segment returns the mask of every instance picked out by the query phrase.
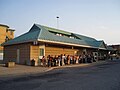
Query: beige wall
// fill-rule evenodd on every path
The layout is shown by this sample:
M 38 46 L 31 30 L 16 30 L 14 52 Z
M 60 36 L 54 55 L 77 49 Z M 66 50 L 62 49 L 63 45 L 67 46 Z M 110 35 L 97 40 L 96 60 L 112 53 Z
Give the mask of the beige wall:
M 29 59 L 30 61 L 30 44 L 19 44 L 19 45 L 5 46 L 4 49 L 4 61 L 5 63 L 11 60 L 12 61 L 18 62 L 17 61 L 17 51 L 19 48 L 19 61 L 20 59 L 19 63 L 21 64 L 25 64 L 28 63 Z
M 66 54 L 67 55 L 75 55 L 75 51 L 76 52 L 79 50 L 77 49 L 68 48 L 62 47 L 47 47 L 49 46 L 45 47 L 45 56 L 51 55 L 55 56 L 54 55 Z
M 17 56 L 18 54 L 17 53 L 18 48 L 19 50 L 19 64 L 24 64 L 31 65 L 31 61 L 33 58 L 36 62 L 36 66 L 37 65 L 39 54 L 39 46 L 34 46 L 28 43 L 26 44 L 20 44 L 16 45 L 6 46 L 4 48 L 4 63 L 8 62 L 9 61 L 15 61 L 17 64 L 17 58 L 18 60 Z
M 35 46 L 31 45 L 30 48 L 30 60 L 34 59 L 35 61 L 35 65 L 39 64 L 38 63 L 39 55 L 39 46 Z
M 1 45 L 4 41 L 5 43 L 6 31 L 7 27 L 4 27 L 0 26 L 0 43 Z M 3 47 L 0 46 L 0 50 L 3 50 Z
M 39 54 L 40 56 L 40 48 L 44 48 L 45 52 L 44 50 L 44 53 L 46 57 L 49 55 L 54 55 L 52 56 L 64 54 L 69 55 L 75 55 L 78 51 L 78 54 L 82 54 L 83 52 L 83 48 L 75 49 L 73 48 L 72 50 L 72 47 L 70 48 L 63 47 L 59 46 L 60 47 L 51 46 L 47 46 L 41 45 L 43 46 L 39 45 L 41 46 L 33 45 L 31 45 L 30 48 L 30 60 L 34 59 L 35 61 L 36 66 L 38 63 L 38 61 L 40 58 Z
M 31 44 L 33 43 L 25 43 L 27 44 L 22 44 L 7 46 L 4 47 L 4 62 L 8 62 L 10 60 L 17 62 L 18 58 L 17 59 L 18 54 L 17 56 L 17 51 L 19 48 L 19 60 L 20 60 L 19 64 L 24 64 L 31 65 L 31 60 L 34 59 L 35 61 L 35 65 L 38 65 L 38 63 L 40 52 L 40 48 L 44 48 L 45 52 L 46 53 L 44 53 L 46 57 L 49 55 L 54 55 L 52 56 L 63 54 L 69 55 L 73 55 L 78 54 L 78 55 L 83 54 L 83 52 L 85 48 L 76 48 L 78 47 L 74 48 L 70 47 L 69 48 L 64 46 L 65 47 L 60 46 L 54 47 L 56 46 L 50 46 L 46 45 L 48 46 L 41 45 L 43 46 L 35 45 Z M 89 54 L 93 51 L 95 50 L 93 49 L 86 49 L 87 53 Z
M 6 46 L 4 48 L 4 63 L 5 63 L 11 60 L 11 61 L 15 61 L 17 64 L 17 58 L 18 60 L 17 56 L 18 54 L 17 53 L 18 48 L 19 50 L 19 64 L 24 64 L 31 65 L 31 60 L 34 59 L 36 63 L 36 66 L 38 61 L 39 55 L 39 46 L 34 46 L 30 44 L 32 43 L 28 43 L 26 44 L 20 44 L 16 45 Z

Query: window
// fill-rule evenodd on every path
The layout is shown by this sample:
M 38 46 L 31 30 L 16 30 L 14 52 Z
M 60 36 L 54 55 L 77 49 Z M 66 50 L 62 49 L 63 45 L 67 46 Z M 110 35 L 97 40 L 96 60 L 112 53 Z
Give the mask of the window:
M 13 31 L 10 31 L 10 35 L 13 35 Z
M 8 41 L 9 40 L 8 36 L 6 36 L 5 41 Z
M 6 32 L 8 32 L 8 29 L 6 29 Z
M 40 48 L 40 56 L 44 56 L 44 49 L 42 48 Z
M 70 38 L 74 39 L 73 35 L 72 37 L 71 35 Z

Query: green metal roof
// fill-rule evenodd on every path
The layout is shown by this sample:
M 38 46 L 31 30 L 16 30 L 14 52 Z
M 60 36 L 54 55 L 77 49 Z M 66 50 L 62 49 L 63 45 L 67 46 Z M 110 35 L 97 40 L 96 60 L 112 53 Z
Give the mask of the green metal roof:
M 45 29 L 52 32 L 59 33 L 67 35 L 71 35 L 71 33 L 69 32 L 57 29 L 45 26 L 36 24 L 37 26 L 41 28 L 41 26 L 45 28 L 43 29 Z
M 4 43 L 3 45 L 8 45 L 22 43 L 35 41 L 44 40 L 58 42 L 65 43 L 74 44 L 87 46 L 97 48 L 101 47 L 100 44 L 101 46 L 101 41 L 97 41 L 96 39 L 88 37 L 81 35 L 76 34 L 64 31 L 52 28 L 51 28 L 44 26 L 36 24 L 34 24 L 30 30 L 26 33 L 17 37 L 12 40 L 10 40 Z M 63 36 L 58 36 L 54 34 L 55 33 L 60 33 L 68 36 L 73 35 L 75 37 L 77 38 L 71 38 Z M 54 32 L 54 33 L 50 33 L 53 32 Z
M 17 37 L 2 44 L 3 45 L 8 45 L 22 43 L 27 42 L 34 41 L 38 39 L 38 36 L 40 32 L 40 30 L 39 30 L 32 32 L 28 32 Z
M 86 41 L 88 45 L 100 48 L 106 48 L 106 44 L 105 46 L 104 41 Z
M 96 39 L 89 37 L 77 34 L 72 33 L 74 34 L 72 35 L 74 35 L 80 39 L 87 41 L 98 41 Z
M 110 46 L 109 46 L 107 46 L 107 50 L 112 51 L 116 50 L 112 47 Z

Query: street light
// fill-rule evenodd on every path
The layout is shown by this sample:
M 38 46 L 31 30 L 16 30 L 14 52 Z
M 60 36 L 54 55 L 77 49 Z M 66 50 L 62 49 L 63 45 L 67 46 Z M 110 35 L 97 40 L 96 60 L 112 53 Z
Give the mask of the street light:
M 57 17 L 57 30 L 59 27 L 59 17 L 57 15 L 56 19 Z

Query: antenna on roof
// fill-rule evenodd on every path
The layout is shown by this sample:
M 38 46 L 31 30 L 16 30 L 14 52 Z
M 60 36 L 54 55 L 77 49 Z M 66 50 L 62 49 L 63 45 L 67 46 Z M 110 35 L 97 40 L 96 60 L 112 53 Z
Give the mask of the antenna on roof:
M 59 17 L 58 16 L 56 17 L 57 21 L 57 29 L 59 29 Z

